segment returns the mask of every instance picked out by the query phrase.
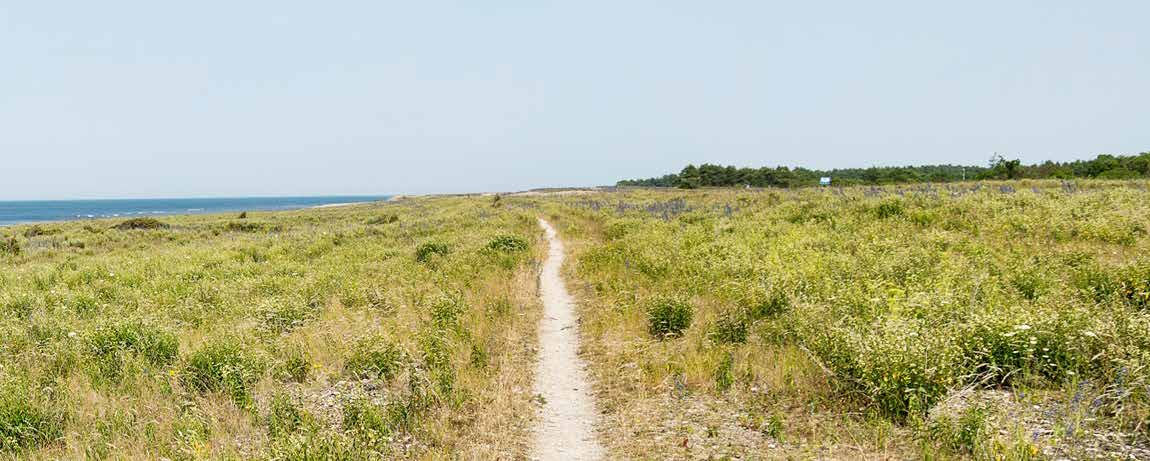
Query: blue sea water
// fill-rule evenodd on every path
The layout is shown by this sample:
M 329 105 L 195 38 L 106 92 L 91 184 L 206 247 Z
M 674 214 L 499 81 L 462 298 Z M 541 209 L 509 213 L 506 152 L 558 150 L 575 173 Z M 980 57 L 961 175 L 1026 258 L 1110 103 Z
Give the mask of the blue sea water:
M 325 196 L 321 197 L 253 197 L 229 198 L 136 199 L 76 200 L 28 201 L 0 201 L 0 226 L 26 223 L 107 218 L 248 211 L 265 211 L 299 209 L 334 204 L 367 202 L 385 200 L 387 196 Z

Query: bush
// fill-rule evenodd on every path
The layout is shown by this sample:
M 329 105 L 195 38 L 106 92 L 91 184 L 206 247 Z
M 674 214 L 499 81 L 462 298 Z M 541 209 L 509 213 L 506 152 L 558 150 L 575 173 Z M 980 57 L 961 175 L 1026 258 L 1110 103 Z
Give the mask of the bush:
M 246 406 L 251 403 L 251 389 L 258 380 L 264 369 L 263 361 L 258 357 L 244 348 L 238 341 L 230 339 L 208 343 L 188 358 L 183 377 L 183 383 L 191 389 L 200 392 L 221 392 L 229 396 L 237 405 Z
M 790 306 L 790 302 L 786 294 L 779 290 L 773 290 L 768 292 L 754 292 L 743 301 L 746 308 L 746 313 L 748 318 L 752 322 L 776 316 L 787 311 Z
M 662 339 L 678 337 L 691 325 L 693 314 L 693 307 L 688 302 L 674 298 L 660 298 L 651 302 L 647 310 L 648 318 L 648 329 L 650 334 L 657 339 Z
M 723 344 L 740 344 L 746 342 L 748 335 L 748 328 L 749 320 L 744 312 L 730 312 L 723 315 L 715 322 L 709 335 L 713 341 Z
M 930 439 L 949 452 L 954 453 L 972 455 L 981 450 L 989 440 L 989 435 L 987 431 L 987 410 L 979 406 L 971 406 L 955 416 L 943 415 L 929 422 L 926 429 Z
M 95 359 L 101 376 L 113 380 L 119 380 L 131 357 L 139 357 L 154 366 L 163 366 L 172 363 L 178 355 L 178 340 L 174 334 L 137 322 L 112 325 L 100 328 L 89 337 L 87 351 Z
M 878 218 L 883 219 L 900 216 L 904 214 L 904 207 L 901 201 L 893 200 L 891 201 L 886 201 L 878 205 L 875 209 L 875 213 Z
M 359 340 L 352 352 L 345 361 L 345 372 L 357 377 L 378 377 L 389 381 L 397 375 L 406 363 L 406 352 L 398 346 L 388 341 L 383 336 L 370 336 Z
M 495 238 L 488 243 L 486 247 L 489 250 L 499 252 L 508 253 L 521 252 L 527 250 L 529 247 L 527 240 L 517 236 L 507 235 L 502 235 Z
M 1141 309 L 1150 309 L 1150 265 L 1144 263 L 1139 265 L 1135 265 L 1125 269 L 1120 276 L 1120 280 L 1118 283 L 1118 290 L 1123 300 L 1132 306 Z
M 422 262 L 426 262 L 430 260 L 433 255 L 446 256 L 449 252 L 449 247 L 445 244 L 442 243 L 428 242 L 417 247 L 415 255 L 417 261 Z
M 248 233 L 265 232 L 277 231 L 282 230 L 282 227 L 258 222 L 233 222 L 226 223 L 225 228 L 226 231 L 235 232 L 244 232 Z
M 43 446 L 63 436 L 63 415 L 51 409 L 31 392 L 27 386 L 11 383 L 0 387 L 0 453 L 18 451 Z
M 343 407 L 343 427 L 346 432 L 350 432 L 359 438 L 375 441 L 379 441 L 392 432 L 393 423 L 388 411 L 363 399 L 349 402 Z
M 22 250 L 20 243 L 13 235 L 7 238 L 0 238 L 0 254 L 7 254 L 15 256 L 21 254 Z
M 364 224 L 371 225 L 376 225 L 391 224 L 399 221 L 399 217 L 394 214 L 383 214 L 385 215 L 376 216 L 368 219 Z
M 154 218 L 134 218 L 122 222 L 113 227 L 116 229 L 121 230 L 147 230 L 164 229 L 169 227 L 168 225 Z
M 53 228 L 46 228 L 42 226 L 38 225 L 34 225 L 24 230 L 23 235 L 27 238 L 32 238 L 40 236 L 55 235 L 61 232 L 59 229 Z

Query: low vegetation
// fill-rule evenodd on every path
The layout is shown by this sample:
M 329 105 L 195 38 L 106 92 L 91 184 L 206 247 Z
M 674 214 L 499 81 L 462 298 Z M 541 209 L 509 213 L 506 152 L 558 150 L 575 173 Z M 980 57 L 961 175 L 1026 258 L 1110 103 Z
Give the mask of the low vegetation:
M 525 456 L 532 405 L 530 400 L 531 346 L 539 313 L 533 291 L 533 243 L 539 231 L 530 211 L 475 206 L 474 199 L 410 200 L 370 206 L 222 216 L 207 215 L 133 219 L 120 222 L 90 221 L 4 228 L 0 248 L 0 459 L 368 459 Z
M 134 218 L 118 223 L 113 227 L 119 230 L 144 230 L 163 229 L 168 227 L 167 224 L 154 218 Z
M 1007 458 L 1108 456 L 1147 447 L 1150 390 L 1150 315 L 1147 311 L 1150 198 L 1147 182 L 1093 182 L 1021 181 L 909 187 L 779 190 L 639 191 L 514 198 L 513 205 L 543 208 L 560 226 L 577 259 L 569 275 L 583 287 L 583 329 L 606 414 L 606 428 L 616 457 L 744 457 L 759 453 L 846 458 L 866 456 Z M 852 439 L 853 450 L 836 441 Z
M 1144 181 L 1017 181 L 849 188 L 652 190 L 408 199 L 369 206 L 223 216 L 173 216 L 157 222 L 83 222 L 4 228 L 0 255 L 0 457 L 40 459 L 110 458 L 227 459 L 521 459 L 527 457 L 535 408 L 546 403 L 530 392 L 539 317 L 535 277 L 544 251 L 536 219 L 544 216 L 557 227 L 571 255 L 564 275 L 578 300 L 584 353 L 593 376 L 602 436 L 612 459 L 820 458 L 825 459 L 1018 459 L 1150 457 L 1150 185 Z

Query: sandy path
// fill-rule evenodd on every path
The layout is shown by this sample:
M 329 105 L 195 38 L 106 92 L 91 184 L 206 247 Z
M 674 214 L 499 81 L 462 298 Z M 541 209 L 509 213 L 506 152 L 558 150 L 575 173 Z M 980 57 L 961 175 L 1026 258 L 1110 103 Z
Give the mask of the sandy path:
M 560 273 L 564 258 L 564 247 L 551 225 L 540 218 L 539 224 L 545 231 L 550 245 L 549 254 L 540 276 L 541 293 L 544 305 L 544 315 L 539 328 L 540 355 L 534 383 L 534 391 L 544 399 L 535 433 L 532 460 L 596 460 L 603 457 L 603 449 L 596 438 L 594 431 L 596 412 L 585 371 L 585 365 L 577 353 L 579 346 L 578 327 L 572 299 L 566 289 Z

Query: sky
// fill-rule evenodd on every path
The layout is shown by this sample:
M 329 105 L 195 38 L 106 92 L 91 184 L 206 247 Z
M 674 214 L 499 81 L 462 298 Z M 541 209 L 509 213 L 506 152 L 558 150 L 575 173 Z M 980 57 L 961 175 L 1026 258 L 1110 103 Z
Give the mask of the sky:
M 996 152 L 1031 162 L 1150 152 L 1150 2 L 1042 0 L 939 2 L 905 1 L 511 1 L 203 1 L 192 2 L 43 0 L 0 4 L 0 200 L 78 198 L 431 193 L 523 190 L 532 187 L 605 185 L 620 179 L 663 175 L 691 163 L 827 168 L 944 163 L 984 164 Z

